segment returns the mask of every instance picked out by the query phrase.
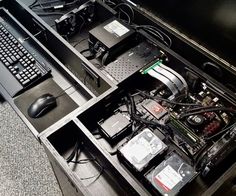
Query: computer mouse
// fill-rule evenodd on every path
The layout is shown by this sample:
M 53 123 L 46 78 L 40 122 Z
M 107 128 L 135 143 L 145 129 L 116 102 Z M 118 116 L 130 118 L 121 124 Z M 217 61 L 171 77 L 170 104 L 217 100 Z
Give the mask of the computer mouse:
M 50 94 L 44 94 L 42 95 L 36 99 L 35 100 L 29 107 L 28 110 L 28 115 L 32 118 L 38 118 L 42 116 L 50 111 L 57 106 L 56 97 Z

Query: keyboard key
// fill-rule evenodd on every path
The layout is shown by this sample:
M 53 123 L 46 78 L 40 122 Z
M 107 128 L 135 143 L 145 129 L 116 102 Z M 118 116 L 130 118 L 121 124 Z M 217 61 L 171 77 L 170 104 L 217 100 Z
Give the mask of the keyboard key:
M 16 64 L 16 66 L 14 66 L 14 68 L 17 72 L 19 69 L 19 68 Z
M 15 75 L 18 80 L 19 80 L 23 78 L 19 75 L 21 74 L 17 74 Z
M 6 58 L 9 63 L 12 64 L 13 64 L 13 62 L 11 58 L 9 57 Z
M 37 75 L 35 74 L 31 76 L 30 79 L 31 80 L 35 79 L 36 77 L 37 79 Z
M 28 79 L 24 81 L 23 80 L 22 85 L 25 85 L 31 81 Z
M 23 54 L 20 50 L 18 54 L 21 56 L 25 55 Z

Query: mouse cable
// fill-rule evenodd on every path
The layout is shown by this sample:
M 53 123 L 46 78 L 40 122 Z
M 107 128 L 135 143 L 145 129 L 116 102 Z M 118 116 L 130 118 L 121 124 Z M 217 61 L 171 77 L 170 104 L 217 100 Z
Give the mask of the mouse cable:
M 74 87 L 75 88 L 79 86 L 79 83 L 75 84 L 77 85 L 71 85 L 65 89 L 60 92 L 57 96 L 55 96 L 56 99 L 64 95 L 65 93 L 66 95 L 66 91 L 71 88 Z M 76 89 L 71 93 L 69 94 L 71 94 L 77 91 Z

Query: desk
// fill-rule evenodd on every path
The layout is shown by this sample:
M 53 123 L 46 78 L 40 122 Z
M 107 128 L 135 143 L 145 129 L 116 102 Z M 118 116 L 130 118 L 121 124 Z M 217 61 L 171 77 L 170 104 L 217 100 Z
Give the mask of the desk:
M 107 75 L 103 74 L 101 66 L 96 66 L 98 62 L 89 60 L 79 53 L 80 47 L 84 47 L 84 43 L 80 46 L 75 48 L 59 35 L 52 27 L 52 20 L 48 19 L 44 21 L 24 5 L 17 1 L 10 3 L 6 1 L 5 5 L 14 16 L 26 27 L 29 32 L 35 35 L 37 29 L 41 28 L 44 32 L 43 36 L 39 36 L 37 41 L 41 48 L 47 52 L 47 58 L 52 63 L 51 67 L 52 71 L 52 79 L 48 80 L 33 88 L 13 100 L 3 88 L 0 89 L 3 95 L 25 122 L 44 147 L 61 188 L 64 195 L 92 195 L 96 194 L 105 195 L 122 195 L 126 194 L 143 195 L 149 195 L 152 193 L 142 178 L 124 166 L 116 154 L 113 154 L 107 149 L 108 143 L 104 138 L 97 138 L 95 134 L 97 123 L 100 118 L 104 117 L 116 107 L 112 105 L 119 99 L 123 100 L 122 96 L 125 91 L 132 92 L 133 88 L 151 86 L 157 83 L 150 79 L 144 79 L 143 85 L 140 83 L 142 76 L 136 72 L 128 79 L 119 83 Z M 187 72 L 182 67 L 190 67 L 198 73 L 202 73 L 202 77 L 209 78 L 216 83 L 218 88 L 223 89 L 223 85 L 218 82 L 215 78 L 212 78 L 191 63 L 198 56 L 199 62 L 210 61 L 214 59 L 215 63 L 219 61 L 205 51 L 200 49 L 188 39 L 167 27 L 159 21 L 142 12 L 138 8 L 134 8 L 137 22 L 156 25 L 174 40 L 174 46 L 170 49 L 159 41 L 155 42 L 170 58 L 172 64 L 172 68 L 182 73 Z M 45 126 L 35 122 L 24 115 L 26 106 L 23 100 L 26 99 L 33 100 L 38 94 L 39 90 L 43 92 L 49 91 L 51 83 L 57 89 L 55 93 L 72 86 L 76 86 L 76 92 L 73 88 L 67 93 L 70 101 L 61 104 L 69 110 L 64 115 L 59 115 L 57 119 Z M 193 183 L 188 186 L 183 194 L 191 192 L 192 195 L 198 195 L 204 193 L 210 186 L 198 178 Z M 71 154 L 75 153 L 74 151 L 80 143 L 82 149 L 79 155 L 82 160 L 90 160 L 83 164 L 74 164 L 68 160 Z M 189 58 L 185 59 L 175 52 L 179 50 L 184 51 L 189 49 Z M 96 5 L 101 9 L 108 9 L 103 5 L 101 1 L 96 1 Z M 81 40 L 88 35 L 88 29 L 85 29 L 86 35 L 82 34 L 78 36 Z M 92 28 L 102 21 L 97 20 L 90 28 Z M 113 14 L 113 11 L 108 11 L 108 15 Z M 217 186 L 211 190 L 218 190 Z M 74 107 L 68 108 L 66 104 Z M 173 66 L 178 63 L 179 67 Z M 229 98 L 234 95 L 228 94 Z M 225 92 L 230 92 L 226 88 Z M 62 108 L 60 111 L 65 112 Z

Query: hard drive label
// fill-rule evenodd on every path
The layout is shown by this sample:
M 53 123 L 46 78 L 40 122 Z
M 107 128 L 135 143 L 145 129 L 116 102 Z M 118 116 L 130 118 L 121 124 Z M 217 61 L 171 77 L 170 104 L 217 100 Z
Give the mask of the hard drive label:
M 169 191 L 173 189 L 182 179 L 181 175 L 176 172 L 170 165 L 167 165 L 162 171 L 155 176 L 155 179 L 158 184 L 167 191 Z
M 120 37 L 127 33 L 128 31 L 129 33 L 129 29 L 127 28 L 116 20 L 113 21 L 105 26 L 104 25 L 104 29 L 108 31 L 109 33 L 114 34 L 118 37 Z

